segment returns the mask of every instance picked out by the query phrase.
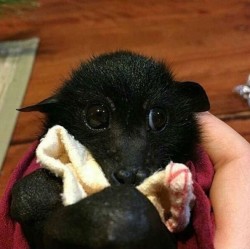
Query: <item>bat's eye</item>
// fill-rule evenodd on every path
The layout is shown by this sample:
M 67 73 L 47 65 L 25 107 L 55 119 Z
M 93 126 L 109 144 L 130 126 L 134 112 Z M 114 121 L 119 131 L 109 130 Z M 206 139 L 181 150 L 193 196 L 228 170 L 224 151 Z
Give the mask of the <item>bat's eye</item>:
M 148 124 L 150 129 L 154 131 L 160 131 L 164 129 L 168 121 L 168 117 L 166 113 L 163 109 L 159 108 L 154 108 L 150 110 L 148 118 Z
M 108 127 L 109 125 L 109 110 L 104 106 L 100 104 L 96 104 L 88 107 L 86 111 L 85 109 L 86 121 L 87 123 L 91 128 L 96 129 L 104 129 Z

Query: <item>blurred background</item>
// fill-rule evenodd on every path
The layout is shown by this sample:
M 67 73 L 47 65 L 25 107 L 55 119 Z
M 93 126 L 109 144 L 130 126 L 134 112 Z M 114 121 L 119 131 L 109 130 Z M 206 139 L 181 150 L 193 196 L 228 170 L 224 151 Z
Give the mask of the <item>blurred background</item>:
M 39 37 L 40 41 L 34 61 L 33 70 L 27 86 L 27 90 L 21 106 L 31 105 L 49 96 L 62 82 L 79 62 L 99 53 L 123 49 L 135 51 L 164 61 L 170 65 L 178 80 L 186 80 L 199 82 L 206 90 L 211 102 L 211 112 L 222 119 L 250 141 L 250 110 L 247 102 L 233 92 L 235 86 L 246 83 L 250 69 L 250 1 L 228 0 L 205 0 L 201 1 L 193 0 L 188 1 L 174 0 L 128 0 L 124 1 L 112 0 L 26 0 L 22 1 L 12 0 L 0 0 L 0 42 L 27 39 L 34 37 Z M 36 138 L 42 125 L 42 115 L 35 113 L 21 113 L 18 117 L 15 127 L 0 174 L 0 197 L 4 191 L 8 178 L 22 156 Z

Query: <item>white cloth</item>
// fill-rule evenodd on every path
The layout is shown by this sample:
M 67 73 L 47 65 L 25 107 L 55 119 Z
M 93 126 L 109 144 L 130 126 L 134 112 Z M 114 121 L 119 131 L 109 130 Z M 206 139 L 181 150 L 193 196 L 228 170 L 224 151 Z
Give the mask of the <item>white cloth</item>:
M 94 159 L 87 149 L 70 135 L 64 127 L 57 125 L 49 130 L 38 146 L 36 151 L 37 159 L 41 166 L 49 170 L 57 176 L 62 178 L 63 182 L 63 187 L 62 200 L 64 205 L 70 205 L 92 194 L 102 190 L 110 185 L 101 168 Z M 161 218 L 170 231 L 175 232 L 181 231 L 186 227 L 189 222 L 191 209 L 194 201 L 192 176 L 188 168 L 184 165 L 171 162 L 165 169 L 155 173 L 138 186 L 136 188 L 146 196 L 154 205 L 158 211 Z

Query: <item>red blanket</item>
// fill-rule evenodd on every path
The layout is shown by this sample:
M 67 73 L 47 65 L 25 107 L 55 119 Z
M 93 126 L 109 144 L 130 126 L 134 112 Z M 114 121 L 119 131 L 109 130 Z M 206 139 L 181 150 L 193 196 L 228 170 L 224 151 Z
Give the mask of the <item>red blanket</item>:
M 191 224 L 181 233 L 177 234 L 178 245 L 178 249 L 214 249 L 213 243 L 214 229 L 214 222 L 211 205 L 208 196 L 209 190 L 213 179 L 214 171 L 213 166 L 206 153 L 202 150 L 198 148 L 199 158 L 194 162 L 188 162 L 187 165 L 190 169 L 193 175 L 194 185 L 194 193 L 196 197 L 196 202 L 192 212 Z M 16 181 L 26 175 L 29 174 L 39 168 L 39 164 L 36 163 L 35 150 L 39 142 L 35 142 L 17 166 L 10 179 L 4 195 L 0 201 L 0 249 L 30 249 L 24 237 L 21 228 L 19 224 L 11 219 L 9 215 L 9 210 L 11 198 L 11 190 Z

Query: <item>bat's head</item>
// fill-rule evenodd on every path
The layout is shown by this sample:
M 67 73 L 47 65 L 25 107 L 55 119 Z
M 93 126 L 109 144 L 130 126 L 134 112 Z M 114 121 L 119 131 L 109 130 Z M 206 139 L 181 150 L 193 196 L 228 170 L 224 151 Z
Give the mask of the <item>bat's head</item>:
M 169 161 L 184 162 L 192 157 L 195 146 L 199 141 L 199 128 L 196 121 L 195 113 L 209 110 L 209 103 L 206 93 L 199 84 L 191 82 L 175 82 L 170 71 L 163 63 L 131 52 L 120 51 L 102 55 L 82 64 L 72 74 L 69 80 L 51 97 L 35 105 L 21 109 L 21 111 L 40 111 L 47 114 L 47 128 L 57 124 L 64 126 L 69 132 L 89 150 L 100 165 L 111 184 L 137 184 L 157 170 L 166 166 Z

